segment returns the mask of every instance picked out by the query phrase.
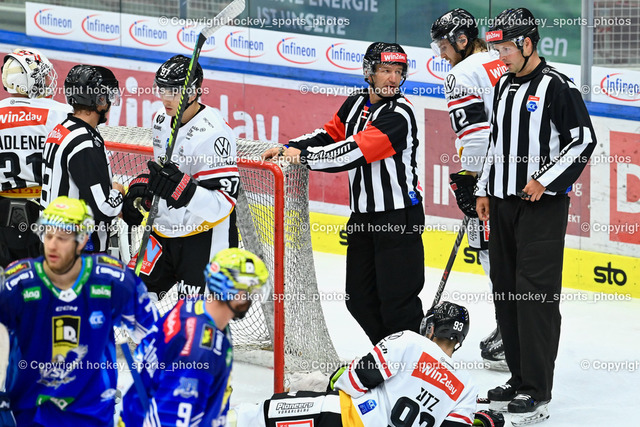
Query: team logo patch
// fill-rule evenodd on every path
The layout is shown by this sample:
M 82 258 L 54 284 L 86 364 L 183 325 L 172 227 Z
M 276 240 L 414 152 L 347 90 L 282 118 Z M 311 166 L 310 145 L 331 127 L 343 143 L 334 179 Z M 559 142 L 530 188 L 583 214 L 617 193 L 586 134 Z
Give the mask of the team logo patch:
M 529 96 L 526 103 L 526 107 L 527 111 L 531 112 L 535 112 L 536 111 L 538 107 L 538 103 L 540 99 L 541 98 L 531 95 L 529 95 Z
M 185 329 L 187 339 L 185 344 L 183 348 L 180 353 L 181 356 L 188 356 L 190 355 L 193 344 L 195 333 L 197 321 L 196 317 L 191 317 L 186 320 Z
M 20 262 L 16 264 L 11 266 L 6 270 L 5 271 L 5 276 L 8 277 L 17 273 L 25 269 L 29 269 L 29 262 Z
M 231 153 L 231 145 L 228 139 L 224 137 L 220 137 L 216 139 L 214 146 L 215 153 L 220 156 L 224 157 L 228 157 Z
M 90 316 L 89 320 L 90 324 L 93 329 L 98 329 L 104 325 L 105 319 L 104 313 L 101 311 L 93 311 Z
M 214 328 L 208 325 L 204 325 L 199 346 L 203 348 L 211 350 L 213 348 L 214 336 Z
M 103 255 L 97 257 L 97 264 L 100 265 L 108 266 L 113 267 L 123 268 L 123 264 L 119 261 L 111 257 Z
M 198 398 L 198 380 L 194 378 L 180 377 L 179 380 L 179 385 L 173 392 L 173 396 L 179 396 L 183 398 L 188 398 L 193 397 Z
M 454 91 L 456 84 L 456 79 L 454 75 L 449 73 L 446 77 L 444 85 L 445 91 L 445 92 L 449 93 Z
M 30 287 L 32 288 L 27 288 L 22 291 L 23 298 L 25 302 L 36 301 L 41 299 L 41 288 L 39 287 Z
M 54 316 L 52 319 L 53 341 L 52 354 L 54 361 L 59 356 L 64 358 L 70 350 L 75 349 L 79 345 L 81 317 L 77 316 Z
M 111 286 L 109 285 L 91 285 L 90 288 L 90 297 L 95 298 L 110 298 L 111 296 Z
M 428 383 L 445 392 L 448 397 L 455 401 L 459 398 L 464 388 L 463 383 L 444 365 L 425 352 L 423 352 L 411 376 L 418 378 Z
M 165 116 L 162 114 L 158 114 L 156 118 L 156 122 L 159 124 L 163 123 L 164 119 L 165 121 Z
M 366 414 L 367 413 L 376 408 L 377 405 L 375 401 L 376 400 L 370 399 L 358 405 L 358 407 L 362 415 Z

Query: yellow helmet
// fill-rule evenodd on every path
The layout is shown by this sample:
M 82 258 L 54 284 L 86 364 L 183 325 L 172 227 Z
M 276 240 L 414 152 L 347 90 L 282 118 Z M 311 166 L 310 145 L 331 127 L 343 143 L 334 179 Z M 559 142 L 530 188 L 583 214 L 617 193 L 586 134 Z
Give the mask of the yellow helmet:
M 64 196 L 60 196 L 55 199 L 45 208 L 37 222 L 38 227 L 36 231 L 42 238 L 47 227 L 53 227 L 68 231 L 76 232 L 78 241 L 81 242 L 85 236 L 93 231 L 94 225 L 93 215 L 90 208 L 83 200 L 71 198 Z
M 251 294 L 259 291 L 267 281 L 269 274 L 267 267 L 259 257 L 246 250 L 238 248 L 228 248 L 217 253 L 206 267 L 204 271 L 205 279 L 209 290 L 221 301 L 228 301 L 233 300 L 238 291 L 243 290 Z

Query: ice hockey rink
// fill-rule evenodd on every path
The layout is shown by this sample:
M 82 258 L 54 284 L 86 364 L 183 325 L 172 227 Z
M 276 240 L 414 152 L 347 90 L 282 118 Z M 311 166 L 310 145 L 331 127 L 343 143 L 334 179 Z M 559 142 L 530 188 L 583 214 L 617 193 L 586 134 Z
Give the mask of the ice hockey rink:
M 633 412 L 640 396 L 638 389 L 640 382 L 640 301 L 632 299 L 602 301 L 607 298 L 615 298 L 613 294 L 601 294 L 565 289 L 561 309 L 563 318 L 560 346 L 556 364 L 553 398 L 549 406 L 550 419 L 538 425 L 554 427 L 597 426 L 634 426 Z M 454 355 L 454 359 L 468 367 L 483 397 L 487 390 L 503 383 L 508 379 L 508 373 L 487 370 L 482 367 L 478 345 L 481 339 L 494 329 L 493 305 L 489 297 L 488 279 L 481 275 L 452 272 L 442 298 L 467 306 L 470 312 L 471 328 L 464 344 Z M 373 346 L 344 306 L 345 256 L 315 252 L 314 257 L 319 290 L 323 299 L 322 306 L 326 322 L 339 357 L 346 360 L 368 353 Z M 244 363 L 235 363 L 232 374 L 233 393 L 231 399 L 232 406 L 244 403 L 255 403 L 270 397 L 273 389 L 273 370 Z M 421 296 L 425 310 L 430 305 L 442 274 L 441 270 L 426 268 L 425 288 Z M 125 373 L 119 381 L 124 389 L 131 382 L 130 376 Z

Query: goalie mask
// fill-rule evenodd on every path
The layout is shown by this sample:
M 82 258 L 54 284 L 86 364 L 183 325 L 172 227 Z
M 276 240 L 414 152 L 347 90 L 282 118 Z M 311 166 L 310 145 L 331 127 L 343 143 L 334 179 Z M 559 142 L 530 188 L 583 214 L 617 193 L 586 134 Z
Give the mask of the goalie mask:
M 433 336 L 449 340 L 457 340 L 455 351 L 461 346 L 469 330 L 469 314 L 466 308 L 457 304 L 445 301 L 428 310 L 421 323 L 420 329 L 420 333 L 426 337 L 433 332 Z
M 2 80 L 4 88 L 9 94 L 18 94 L 33 98 L 50 97 L 54 95 L 57 82 L 57 74 L 51 62 L 41 53 L 35 49 L 25 48 L 17 48 L 11 53 L 5 56 L 2 69 Z
M 368 47 L 365 54 L 363 62 L 363 72 L 366 82 L 373 86 L 371 76 L 376 72 L 376 66 L 381 64 L 398 65 L 402 65 L 402 80 L 399 86 L 402 86 L 406 80 L 408 68 L 407 57 L 406 53 L 400 45 L 395 43 L 375 42 Z
M 259 257 L 246 250 L 238 248 L 228 248 L 218 252 L 204 270 L 206 284 L 214 299 L 225 302 L 234 313 L 237 319 L 242 319 L 250 307 L 252 300 L 257 298 L 259 293 L 265 290 L 264 285 L 268 279 L 269 273 L 265 264 Z M 234 308 L 230 303 L 235 300 L 247 301 L 239 307 Z

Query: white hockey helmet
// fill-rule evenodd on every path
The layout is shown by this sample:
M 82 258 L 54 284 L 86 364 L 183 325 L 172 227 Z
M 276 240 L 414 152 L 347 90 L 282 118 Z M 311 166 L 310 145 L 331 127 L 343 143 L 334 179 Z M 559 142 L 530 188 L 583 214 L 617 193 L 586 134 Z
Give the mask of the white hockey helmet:
M 2 71 L 2 80 L 4 88 L 8 93 L 25 95 L 31 98 L 49 97 L 54 95 L 57 82 L 57 74 L 51 62 L 41 53 L 35 49 L 27 48 L 16 48 L 13 52 L 5 56 Z

